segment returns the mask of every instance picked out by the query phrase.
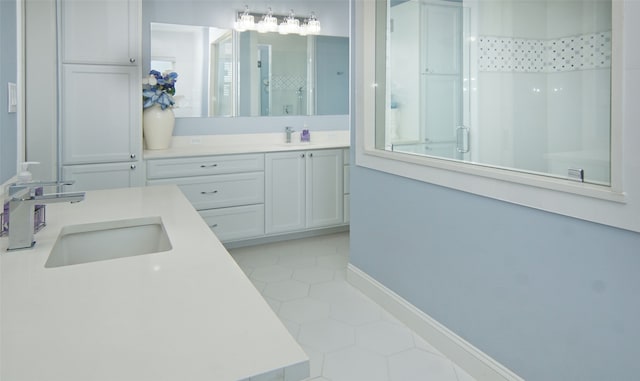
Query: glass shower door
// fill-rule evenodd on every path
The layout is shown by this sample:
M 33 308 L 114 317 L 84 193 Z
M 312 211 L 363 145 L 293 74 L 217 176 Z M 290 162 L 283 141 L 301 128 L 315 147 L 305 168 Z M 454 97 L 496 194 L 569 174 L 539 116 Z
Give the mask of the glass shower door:
M 392 24 L 390 35 L 390 68 L 393 78 L 390 91 L 391 107 L 386 136 L 393 151 L 425 155 L 450 159 L 465 160 L 469 158 L 470 145 L 469 138 L 469 91 L 465 87 L 468 78 L 469 68 L 468 40 L 464 35 L 469 33 L 466 25 L 469 21 L 461 3 L 439 1 L 435 2 L 407 1 L 390 8 Z
M 464 153 L 468 151 L 468 143 L 464 144 L 462 134 L 465 130 L 463 112 L 463 63 L 462 32 L 463 14 L 461 4 L 445 5 L 424 3 L 421 8 L 422 25 L 421 38 L 423 42 L 421 52 L 421 125 L 421 137 L 425 145 L 426 154 L 451 159 L 464 159 Z

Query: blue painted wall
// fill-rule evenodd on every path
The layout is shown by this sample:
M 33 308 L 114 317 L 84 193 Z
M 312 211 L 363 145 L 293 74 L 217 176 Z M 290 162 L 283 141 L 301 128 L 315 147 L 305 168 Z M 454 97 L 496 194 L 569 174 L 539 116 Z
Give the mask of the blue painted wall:
M 15 175 L 17 166 L 17 136 L 18 132 L 17 113 L 7 113 L 8 100 L 7 87 L 7 82 L 17 83 L 17 45 L 16 2 L 2 0 L 0 3 L 0 183 L 4 183 L 10 178 Z
M 351 173 L 351 262 L 395 292 L 528 381 L 564 380 L 569 381 L 637 380 L 640 373 L 640 351 L 637 344 L 640 338 L 640 234 L 557 215 L 353 166 Z

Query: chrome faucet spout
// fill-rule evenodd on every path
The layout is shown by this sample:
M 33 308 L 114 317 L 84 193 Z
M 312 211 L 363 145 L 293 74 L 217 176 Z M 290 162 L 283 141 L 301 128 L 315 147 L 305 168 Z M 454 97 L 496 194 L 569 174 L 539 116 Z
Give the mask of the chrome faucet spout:
M 35 187 L 46 186 L 43 182 L 30 182 L 13 186 L 14 190 L 9 201 L 9 245 L 7 250 L 14 250 L 30 248 L 35 244 L 34 237 L 34 210 L 36 205 L 64 202 L 76 203 L 85 199 L 85 192 L 54 193 L 43 195 L 34 195 L 32 191 Z M 57 182 L 49 185 L 60 185 Z
M 292 127 L 288 126 L 286 128 L 285 126 L 286 139 L 286 143 L 291 143 L 292 139 L 292 134 L 294 131 Z
M 8 189 L 8 193 L 10 197 L 21 197 L 28 192 L 31 193 L 32 190 L 39 187 L 50 187 L 54 186 L 58 187 L 72 185 L 76 182 L 73 180 L 68 180 L 66 181 L 39 181 L 17 182 L 10 185 Z

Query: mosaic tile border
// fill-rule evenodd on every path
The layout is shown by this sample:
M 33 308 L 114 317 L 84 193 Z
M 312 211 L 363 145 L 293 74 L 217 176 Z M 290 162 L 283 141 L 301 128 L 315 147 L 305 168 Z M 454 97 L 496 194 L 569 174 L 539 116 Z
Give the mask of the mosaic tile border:
M 502 37 L 491 37 L 483 36 L 478 39 L 478 50 L 479 54 L 478 67 L 479 71 L 496 72 L 558 72 L 611 67 L 611 31 L 546 40 Z
M 271 83 L 272 89 L 277 90 L 297 90 L 301 88 L 305 88 L 307 84 L 306 77 L 293 75 L 273 75 Z

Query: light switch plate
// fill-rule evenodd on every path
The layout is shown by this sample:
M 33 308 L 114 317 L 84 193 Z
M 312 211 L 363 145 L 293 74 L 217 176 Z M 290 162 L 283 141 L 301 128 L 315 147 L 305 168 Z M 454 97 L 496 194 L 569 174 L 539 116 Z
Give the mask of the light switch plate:
M 13 113 L 17 112 L 17 85 L 14 83 L 9 82 L 8 85 L 8 111 L 9 113 Z

